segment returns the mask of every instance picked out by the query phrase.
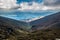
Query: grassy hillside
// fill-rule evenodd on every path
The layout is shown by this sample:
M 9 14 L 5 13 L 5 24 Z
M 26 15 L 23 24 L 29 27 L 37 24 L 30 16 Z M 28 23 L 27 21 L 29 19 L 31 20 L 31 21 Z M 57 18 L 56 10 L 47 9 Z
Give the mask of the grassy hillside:
M 60 38 L 60 29 L 52 29 L 40 30 L 32 32 L 28 32 L 16 29 L 9 28 L 5 26 L 0 25 L 0 40 L 55 40 L 56 38 Z

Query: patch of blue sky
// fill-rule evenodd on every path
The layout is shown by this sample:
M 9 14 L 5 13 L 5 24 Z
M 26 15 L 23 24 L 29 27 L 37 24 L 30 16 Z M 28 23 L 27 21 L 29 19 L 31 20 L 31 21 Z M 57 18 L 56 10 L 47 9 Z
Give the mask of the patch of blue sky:
M 44 0 L 17 0 L 18 2 L 16 3 L 27 2 L 34 2 L 32 1 L 40 3 Z

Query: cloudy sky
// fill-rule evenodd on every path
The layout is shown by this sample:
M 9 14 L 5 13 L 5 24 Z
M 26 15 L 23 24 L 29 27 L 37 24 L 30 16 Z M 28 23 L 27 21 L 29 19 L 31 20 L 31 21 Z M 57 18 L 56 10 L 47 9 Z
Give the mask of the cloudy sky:
M 23 10 L 21 11 L 26 10 L 60 10 L 60 0 L 0 0 L 0 9 L 14 9 Z

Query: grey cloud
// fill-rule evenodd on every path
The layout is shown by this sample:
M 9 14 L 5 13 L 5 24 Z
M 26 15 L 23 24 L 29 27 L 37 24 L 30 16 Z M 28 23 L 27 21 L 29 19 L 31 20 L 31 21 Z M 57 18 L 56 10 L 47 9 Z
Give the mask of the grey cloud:
M 44 5 L 49 6 L 60 6 L 60 0 L 44 0 Z

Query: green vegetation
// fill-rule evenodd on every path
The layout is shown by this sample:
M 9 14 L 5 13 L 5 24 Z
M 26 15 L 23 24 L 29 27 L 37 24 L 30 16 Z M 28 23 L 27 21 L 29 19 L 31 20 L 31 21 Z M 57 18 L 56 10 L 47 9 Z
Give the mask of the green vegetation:
M 52 29 L 40 30 L 32 32 L 28 32 L 16 29 L 9 28 L 4 26 L 0 26 L 0 40 L 55 40 L 56 38 L 60 38 L 60 29 Z

